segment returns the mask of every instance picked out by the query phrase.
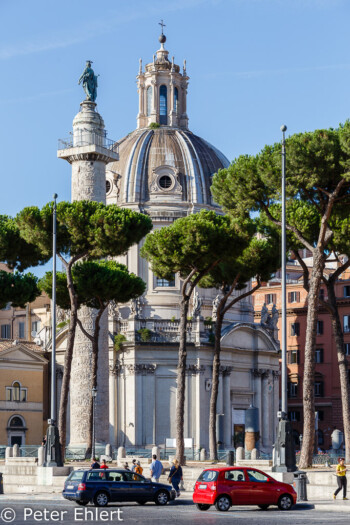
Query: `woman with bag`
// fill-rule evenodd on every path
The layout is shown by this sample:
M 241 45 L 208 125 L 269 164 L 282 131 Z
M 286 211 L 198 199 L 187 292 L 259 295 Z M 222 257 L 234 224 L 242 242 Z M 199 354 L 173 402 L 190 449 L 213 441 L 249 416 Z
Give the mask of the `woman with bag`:
M 176 492 L 176 496 L 178 497 L 180 496 L 179 483 L 183 480 L 183 476 L 182 469 L 177 459 L 175 459 L 171 468 L 170 471 L 168 479 L 169 483 L 171 483 Z

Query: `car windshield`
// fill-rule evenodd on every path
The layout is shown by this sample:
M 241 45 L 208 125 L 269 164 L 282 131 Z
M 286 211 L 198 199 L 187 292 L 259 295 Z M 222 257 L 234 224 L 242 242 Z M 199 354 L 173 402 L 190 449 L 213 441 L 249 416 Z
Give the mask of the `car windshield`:
M 198 479 L 198 481 L 204 481 L 208 482 L 215 481 L 218 477 L 218 471 L 211 470 L 207 470 L 202 472 Z
M 67 479 L 67 480 L 72 481 L 82 481 L 84 473 L 84 471 L 73 471 L 69 476 Z

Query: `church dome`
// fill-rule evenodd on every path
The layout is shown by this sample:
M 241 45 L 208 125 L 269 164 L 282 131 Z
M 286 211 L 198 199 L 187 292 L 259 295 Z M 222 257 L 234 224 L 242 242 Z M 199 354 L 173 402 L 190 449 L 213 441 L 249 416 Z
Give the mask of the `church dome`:
M 213 146 L 188 130 L 178 128 L 162 126 L 156 129 L 145 128 L 136 130 L 125 137 L 119 143 L 119 161 L 113 163 L 108 166 L 107 177 L 107 202 L 114 202 L 124 205 L 137 204 L 143 208 L 161 203 L 174 205 L 187 203 L 192 206 L 206 207 L 216 206 L 212 199 L 210 188 L 212 175 L 220 169 L 228 166 L 229 162 L 225 156 Z

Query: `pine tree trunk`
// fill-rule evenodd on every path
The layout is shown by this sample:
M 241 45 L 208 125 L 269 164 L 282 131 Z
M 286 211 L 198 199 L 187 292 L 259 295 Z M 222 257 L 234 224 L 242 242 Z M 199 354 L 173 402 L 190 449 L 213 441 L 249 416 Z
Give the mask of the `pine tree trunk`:
M 334 281 L 330 279 L 327 284 L 328 301 L 332 308 L 330 310 L 332 330 L 336 345 L 338 363 L 339 369 L 341 393 L 342 409 L 344 431 L 345 451 L 346 456 L 345 463 L 350 463 L 350 406 L 349 397 L 350 393 L 347 362 L 344 344 L 343 332 L 336 300 L 334 285 Z
M 313 267 L 310 281 L 308 297 L 307 325 L 306 334 L 304 362 L 303 389 L 303 408 L 304 412 L 303 439 L 299 465 L 299 469 L 311 467 L 315 442 L 315 414 L 314 391 L 315 361 L 315 349 L 320 286 L 324 264 L 321 251 L 315 248 L 313 252 Z
M 221 342 L 221 334 L 223 318 L 221 313 L 222 307 L 222 300 L 217 308 L 217 318 L 215 328 L 215 346 L 213 362 L 212 381 L 209 418 L 209 446 L 210 460 L 217 460 L 217 446 L 216 425 L 217 403 L 219 383 L 220 362 Z
M 187 356 L 186 341 L 187 318 L 189 307 L 189 302 L 190 296 L 183 294 L 180 306 L 180 339 L 177 372 L 176 411 L 176 455 L 180 465 L 184 465 L 184 418 L 185 396 L 186 361 Z
M 71 303 L 71 308 L 69 328 L 67 340 L 67 345 L 65 354 L 64 367 L 60 400 L 58 425 L 62 455 L 62 461 L 64 462 L 65 457 L 66 437 L 67 413 L 69 390 L 73 352 L 76 328 L 77 324 L 77 311 L 78 313 L 77 299 L 74 288 L 71 270 L 72 266 L 69 264 L 67 267 L 67 286 L 69 291 Z

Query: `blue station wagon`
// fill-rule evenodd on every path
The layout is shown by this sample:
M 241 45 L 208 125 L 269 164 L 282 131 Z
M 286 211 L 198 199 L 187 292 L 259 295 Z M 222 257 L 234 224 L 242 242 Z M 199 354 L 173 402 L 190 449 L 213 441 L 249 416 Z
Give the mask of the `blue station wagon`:
M 74 501 L 80 505 L 87 505 L 90 501 L 99 507 L 104 507 L 110 502 L 136 502 L 142 505 L 148 502 L 153 502 L 157 505 L 165 505 L 171 500 L 175 499 L 176 494 L 170 485 L 156 483 L 136 473 L 121 469 L 92 469 L 88 470 L 81 469 L 71 472 L 66 481 L 62 494 L 64 498 Z

